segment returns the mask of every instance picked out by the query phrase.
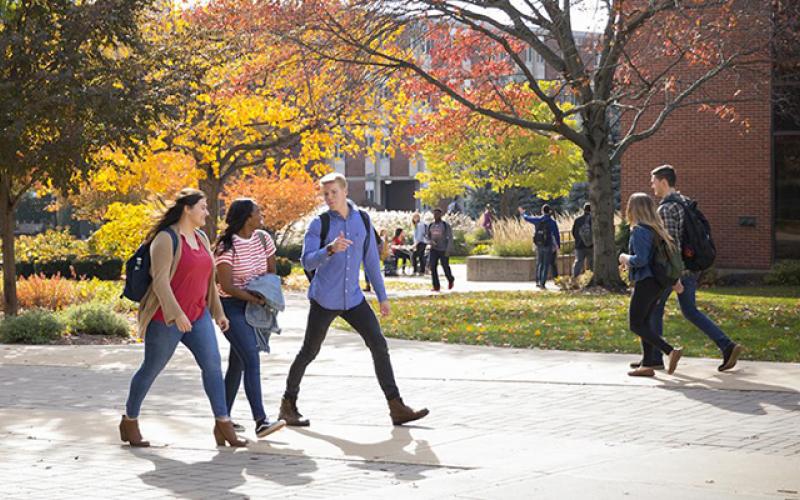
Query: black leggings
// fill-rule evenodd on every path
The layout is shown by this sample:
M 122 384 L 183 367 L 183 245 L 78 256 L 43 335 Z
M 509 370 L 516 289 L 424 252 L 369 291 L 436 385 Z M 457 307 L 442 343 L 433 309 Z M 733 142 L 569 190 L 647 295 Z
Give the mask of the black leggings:
M 655 347 L 667 355 L 671 353 L 673 349 L 668 343 L 651 328 L 651 322 L 650 318 L 654 311 L 656 305 L 664 291 L 654 278 L 650 277 L 635 282 L 629 308 L 629 319 L 630 329 L 644 341 Z

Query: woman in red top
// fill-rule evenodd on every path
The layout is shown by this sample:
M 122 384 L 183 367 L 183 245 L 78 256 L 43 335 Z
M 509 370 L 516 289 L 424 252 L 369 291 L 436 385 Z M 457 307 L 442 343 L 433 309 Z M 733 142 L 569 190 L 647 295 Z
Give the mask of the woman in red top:
M 395 235 L 392 241 L 392 252 L 396 259 L 397 263 L 398 272 L 405 274 L 405 268 L 409 259 L 409 255 L 408 251 L 405 247 L 406 243 L 405 238 L 403 234 L 404 232 L 402 228 L 396 228 Z M 402 261 L 402 269 L 400 263 L 401 259 Z
M 245 290 L 247 283 L 258 276 L 276 272 L 275 246 L 269 234 L 261 229 L 264 223 L 259 207 L 252 199 L 236 199 L 228 207 L 225 230 L 217 241 L 215 250 L 218 278 L 224 311 L 230 322 L 230 328 L 224 333 L 231 346 L 225 381 L 227 408 L 230 414 L 243 376 L 246 394 L 255 424 L 255 432 L 258 437 L 264 437 L 285 426 L 284 420 L 269 421 L 263 406 L 261 386 L 259 349 L 254 328 L 246 320 L 246 308 L 248 303 L 263 304 L 264 299 Z M 241 432 L 245 429 L 234 424 L 235 428 Z
M 141 301 L 139 314 L 140 330 L 145 331 L 143 364 L 132 378 L 124 416 L 120 424 L 121 439 L 135 446 L 149 446 L 148 442 L 143 440 L 138 427 L 138 416 L 142 402 L 155 379 L 171 358 L 179 341 L 188 347 L 201 369 L 203 385 L 215 417 L 214 435 L 218 445 L 243 446 L 247 443 L 236 436 L 226 405 L 220 355 L 211 313 L 223 331 L 228 329 L 228 321 L 223 312 L 216 289 L 213 257 L 207 237 L 198 229 L 204 225 L 208 215 L 206 197 L 201 191 L 185 188 L 151 231 L 146 240 L 150 245 L 152 284 Z

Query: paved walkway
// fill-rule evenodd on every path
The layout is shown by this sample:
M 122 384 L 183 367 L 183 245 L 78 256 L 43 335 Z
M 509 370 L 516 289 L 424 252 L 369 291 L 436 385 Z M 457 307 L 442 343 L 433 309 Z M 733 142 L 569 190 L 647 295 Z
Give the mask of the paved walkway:
M 748 498 L 800 499 L 800 364 L 744 362 L 728 375 L 716 372 L 717 360 L 685 358 L 674 377 L 660 372 L 655 379 L 631 379 L 625 375 L 629 355 L 506 349 L 390 340 L 392 357 L 404 399 L 413 406 L 428 405 L 432 415 L 413 426 L 392 427 L 365 346 L 355 334 L 332 331 L 318 359 L 309 368 L 298 404 L 312 422 L 311 428 L 285 430 L 238 450 L 215 448 L 211 434 L 212 420 L 196 366 L 187 350 L 181 347 L 146 399 L 141 418 L 142 431 L 155 447 L 137 450 L 120 445 L 116 428 L 131 375 L 141 360 L 142 346 L 0 346 L 0 497 L 5 498 L 371 498 L 648 498 L 715 499 Z M 283 318 L 284 334 L 272 340 L 273 354 L 263 357 L 263 389 L 268 411 L 274 418 L 288 366 L 301 341 L 306 309 L 304 301 L 295 297 Z M 249 426 L 245 436 L 255 439 L 243 392 L 234 409 L 234 419 Z

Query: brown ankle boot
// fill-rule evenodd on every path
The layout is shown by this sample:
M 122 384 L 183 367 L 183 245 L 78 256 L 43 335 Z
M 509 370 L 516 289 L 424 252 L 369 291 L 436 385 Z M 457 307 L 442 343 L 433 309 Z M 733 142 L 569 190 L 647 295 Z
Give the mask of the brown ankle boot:
M 284 397 L 281 402 L 278 419 L 280 420 L 284 420 L 288 426 L 300 426 L 302 427 L 311 425 L 309 419 L 304 419 L 302 414 L 297 410 L 296 399 L 292 399 Z
M 429 414 L 429 410 L 425 408 L 418 411 L 416 411 L 404 404 L 403 399 L 399 397 L 388 401 L 388 403 L 390 410 L 390 416 L 394 425 L 400 425 L 423 418 Z
M 239 438 L 235 432 L 232 421 L 229 420 L 225 421 L 216 420 L 214 430 L 214 435 L 217 446 L 225 446 L 227 440 L 231 447 L 241 447 L 246 446 L 247 441 Z
M 149 447 L 150 445 L 149 441 L 144 441 L 140 432 L 138 424 L 138 419 L 130 419 L 123 415 L 119 427 L 120 435 L 122 442 L 128 442 L 133 447 Z

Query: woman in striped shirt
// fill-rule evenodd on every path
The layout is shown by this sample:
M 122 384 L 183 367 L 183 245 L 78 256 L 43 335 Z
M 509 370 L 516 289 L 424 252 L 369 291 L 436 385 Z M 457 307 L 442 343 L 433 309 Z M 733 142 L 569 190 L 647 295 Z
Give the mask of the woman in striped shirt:
M 260 377 L 260 358 L 254 328 L 246 321 L 245 310 L 248 302 L 263 304 L 264 299 L 245 290 L 246 284 L 255 277 L 275 272 L 275 246 L 268 233 L 260 229 L 263 225 L 263 220 L 259 207 L 252 199 L 237 199 L 231 203 L 226 216 L 226 228 L 216 244 L 216 257 L 217 275 L 223 309 L 230 322 L 230 327 L 224 334 L 231 345 L 228 368 L 225 376 L 226 402 L 230 414 L 243 374 L 246 395 L 256 424 L 256 435 L 261 438 L 281 428 L 286 424 L 281 420 L 270 423 L 263 407 Z

